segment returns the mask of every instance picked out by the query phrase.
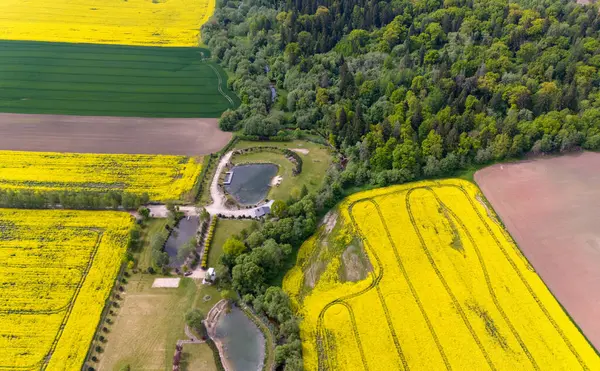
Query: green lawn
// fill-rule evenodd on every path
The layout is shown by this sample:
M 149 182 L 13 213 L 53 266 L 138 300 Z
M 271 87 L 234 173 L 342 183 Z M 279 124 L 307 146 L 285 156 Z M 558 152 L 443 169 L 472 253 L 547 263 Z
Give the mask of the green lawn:
M 240 104 L 238 98 L 227 89 L 225 72 L 214 63 L 202 61 L 200 53 L 209 54 L 208 49 L 196 48 L 176 48 L 34 42 L 26 41 L 0 41 L 0 112 L 119 116 L 164 117 L 219 117 L 221 113 L 233 105 L 217 90 L 220 75 L 222 91 L 232 99 L 234 105 Z
M 216 267 L 220 265 L 220 256 L 224 253 L 222 248 L 225 241 L 230 237 L 240 233 L 243 229 L 251 227 L 253 220 L 219 219 L 215 231 L 209 255 L 209 267 Z
M 131 277 L 126 287 L 126 292 L 115 317 L 111 316 L 115 323 L 109 326 L 110 332 L 105 335 L 108 340 L 104 345 L 104 352 L 96 356 L 100 359 L 96 369 L 105 370 L 117 370 L 128 364 L 132 370 L 170 370 L 177 340 L 186 338 L 184 332 L 185 314 L 189 309 L 196 307 L 205 313 L 221 298 L 215 287 L 196 284 L 191 278 L 182 278 L 179 288 L 151 288 L 152 283 L 157 275 L 138 274 Z M 192 348 L 187 350 L 192 354 L 186 359 L 197 364 L 206 364 L 209 370 L 214 366 L 213 356 L 210 350 Z M 205 301 L 205 295 L 211 298 Z
M 271 188 L 267 197 L 270 199 L 280 199 L 285 200 L 290 197 L 293 189 L 300 191 L 305 184 L 309 191 L 314 191 L 319 188 L 322 183 L 324 176 L 332 161 L 330 149 L 324 146 L 311 142 L 297 140 L 290 142 L 263 142 L 241 141 L 236 144 L 235 148 L 248 148 L 258 146 L 271 146 L 280 148 L 295 149 L 304 149 L 308 151 L 308 154 L 298 153 L 303 161 L 302 173 L 297 176 L 293 176 L 292 173 L 294 166 L 283 154 L 279 154 L 272 152 L 259 152 L 237 155 L 233 159 L 233 163 L 268 162 L 279 165 L 278 175 L 283 177 L 281 184 Z
M 143 270 L 141 271 L 146 271 L 148 267 L 152 267 L 152 253 L 151 249 L 149 245 L 151 240 L 151 236 L 163 230 L 167 223 L 167 218 L 151 218 L 146 222 L 146 226 L 143 230 L 142 239 L 142 247 L 140 252 L 136 254 L 137 261 L 137 268 Z
M 184 344 L 181 365 L 181 371 L 217 371 L 217 368 L 214 362 L 212 350 L 207 344 Z

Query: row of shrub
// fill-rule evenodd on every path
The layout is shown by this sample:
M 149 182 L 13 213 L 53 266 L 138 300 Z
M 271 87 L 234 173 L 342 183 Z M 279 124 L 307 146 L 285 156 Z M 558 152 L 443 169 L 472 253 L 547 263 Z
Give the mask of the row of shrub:
M 200 173 L 196 180 L 196 181 L 192 189 L 185 198 L 185 201 L 191 202 L 198 199 L 202 193 L 205 184 L 208 180 L 207 173 L 210 169 L 212 165 L 213 161 L 213 154 L 208 155 L 210 156 L 205 156 L 203 162 L 202 168 Z
M 288 157 L 292 157 L 295 161 L 296 165 L 294 170 L 293 171 L 293 175 L 296 176 L 300 174 L 302 172 L 303 162 L 302 158 L 295 152 L 291 150 L 287 149 L 282 149 L 284 155 Z
M 209 227 L 204 243 L 204 250 L 202 258 L 202 262 L 201 267 L 206 270 L 208 263 L 208 258 L 214 232 L 217 223 L 218 217 L 214 216 L 212 220 Z
M 239 140 L 256 141 L 266 141 L 281 142 L 285 142 L 294 140 L 294 138 L 288 135 L 284 135 L 270 136 L 271 137 L 266 136 L 248 135 L 239 134 L 236 136 Z
M 77 209 L 118 209 L 134 210 L 150 201 L 147 193 L 140 194 L 136 194 L 113 190 L 105 192 L 83 191 L 67 191 L 69 190 L 57 191 L 9 190 L 0 190 L 0 207 L 13 208 L 27 208 L 31 209 L 54 208 Z

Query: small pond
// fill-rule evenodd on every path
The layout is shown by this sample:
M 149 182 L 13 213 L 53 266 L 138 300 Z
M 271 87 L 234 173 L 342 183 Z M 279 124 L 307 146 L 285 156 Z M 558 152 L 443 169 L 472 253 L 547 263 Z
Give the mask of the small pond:
M 225 185 L 225 190 L 235 198 L 241 205 L 254 205 L 266 198 L 272 180 L 278 172 L 278 167 L 273 164 L 248 164 L 244 165 L 236 166 L 231 170 L 233 174 L 230 185 Z
M 226 359 L 222 360 L 229 365 L 231 370 L 242 371 L 258 371 L 262 369 L 265 355 L 265 343 L 264 336 L 255 324 L 246 316 L 242 310 L 234 306 L 229 314 L 228 312 L 220 317 L 216 326 L 216 338 L 221 343 Z
M 199 216 L 191 216 L 189 217 L 185 217 L 179 221 L 178 225 L 171 234 L 165 245 L 165 251 L 169 256 L 169 266 L 173 268 L 179 268 L 185 261 L 177 259 L 177 251 L 193 237 L 194 238 L 199 225 Z

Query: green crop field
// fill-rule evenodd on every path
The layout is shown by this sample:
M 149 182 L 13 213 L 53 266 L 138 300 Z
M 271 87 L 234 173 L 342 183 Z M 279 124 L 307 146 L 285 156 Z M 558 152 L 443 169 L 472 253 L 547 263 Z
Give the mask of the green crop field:
M 32 42 L 10 41 L 0 41 L 0 112 L 116 116 L 165 117 L 218 117 L 226 109 L 239 104 L 239 100 L 226 86 L 227 77 L 223 70 L 215 64 L 201 59 L 209 56 L 209 50 L 200 48 L 172 48 Z

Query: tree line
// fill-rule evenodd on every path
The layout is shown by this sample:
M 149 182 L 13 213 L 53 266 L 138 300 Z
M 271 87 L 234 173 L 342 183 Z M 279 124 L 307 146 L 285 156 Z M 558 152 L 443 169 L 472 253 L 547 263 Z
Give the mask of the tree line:
M 149 202 L 149 195 L 146 193 L 141 194 L 136 194 L 120 191 L 97 192 L 80 190 L 76 191 L 44 191 L 0 189 L 0 207 L 37 209 L 46 208 L 85 209 L 119 209 L 134 210 Z

